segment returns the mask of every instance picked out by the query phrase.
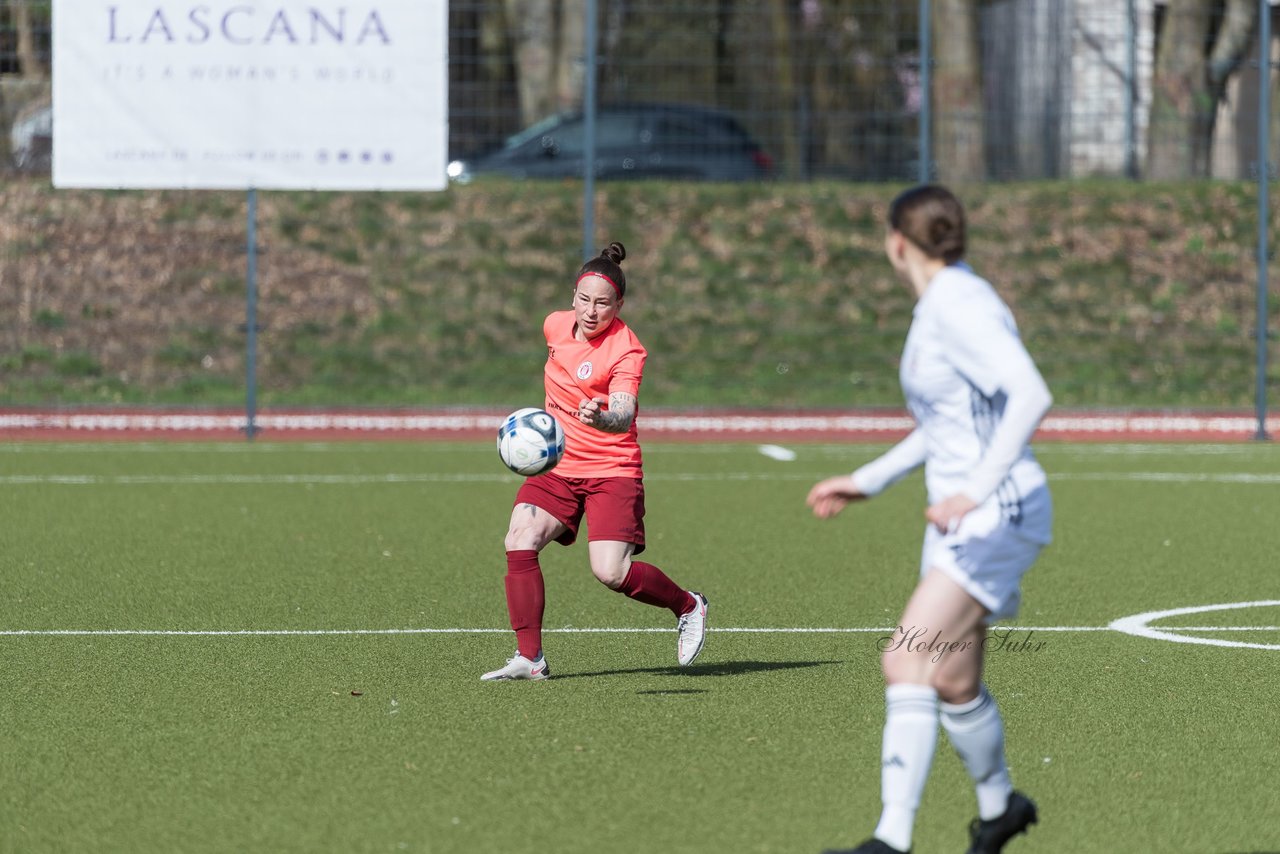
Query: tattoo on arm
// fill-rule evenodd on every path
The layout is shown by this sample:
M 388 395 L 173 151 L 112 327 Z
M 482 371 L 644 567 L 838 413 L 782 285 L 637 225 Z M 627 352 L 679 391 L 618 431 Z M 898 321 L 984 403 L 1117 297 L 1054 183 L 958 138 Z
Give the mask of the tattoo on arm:
M 600 412 L 596 421 L 597 428 L 604 432 L 615 433 L 623 433 L 629 430 L 636 416 L 637 398 L 630 393 L 616 392 L 609 395 L 609 410 Z

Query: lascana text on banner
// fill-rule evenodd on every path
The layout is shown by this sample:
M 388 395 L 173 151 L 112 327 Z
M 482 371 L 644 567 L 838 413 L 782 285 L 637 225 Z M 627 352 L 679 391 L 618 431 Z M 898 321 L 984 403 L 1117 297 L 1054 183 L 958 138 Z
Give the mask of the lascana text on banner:
M 447 180 L 447 0 L 57 0 L 53 4 L 54 185 L 64 187 L 369 190 L 443 189 Z

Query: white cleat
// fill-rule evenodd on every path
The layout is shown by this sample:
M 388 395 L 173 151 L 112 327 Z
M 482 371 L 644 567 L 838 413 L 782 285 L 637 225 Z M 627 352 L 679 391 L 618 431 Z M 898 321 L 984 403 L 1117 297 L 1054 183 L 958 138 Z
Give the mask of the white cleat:
M 700 593 L 689 591 L 696 601 L 695 607 L 689 612 L 679 618 L 677 629 L 678 633 L 677 655 L 679 666 L 686 666 L 692 663 L 699 655 L 704 645 L 705 639 L 708 604 L 707 598 Z
M 525 680 L 537 681 L 547 679 L 551 674 L 544 655 L 540 655 L 536 660 L 530 660 L 517 652 L 502 668 L 485 673 L 481 676 L 482 681 Z

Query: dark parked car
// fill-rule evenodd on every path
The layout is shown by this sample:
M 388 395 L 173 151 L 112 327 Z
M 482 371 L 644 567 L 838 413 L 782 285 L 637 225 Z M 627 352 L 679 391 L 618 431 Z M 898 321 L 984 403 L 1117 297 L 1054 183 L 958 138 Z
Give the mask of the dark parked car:
M 699 106 L 664 104 L 620 104 L 597 108 L 595 131 L 596 136 L 595 175 L 601 179 L 630 179 L 653 178 L 733 181 L 769 178 L 773 172 L 773 160 L 750 136 L 734 117 L 724 112 Z M 585 119 L 580 112 L 554 115 L 510 137 L 500 149 L 471 160 L 454 160 L 449 166 L 449 177 L 463 184 L 477 174 L 496 174 L 525 178 L 582 177 L 584 166 Z

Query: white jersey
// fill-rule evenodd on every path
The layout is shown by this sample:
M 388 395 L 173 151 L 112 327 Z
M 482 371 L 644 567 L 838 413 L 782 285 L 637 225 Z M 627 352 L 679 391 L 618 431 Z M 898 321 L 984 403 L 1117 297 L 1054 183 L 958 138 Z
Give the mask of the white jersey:
M 923 463 L 930 504 L 961 492 L 979 504 L 995 499 L 1006 517 L 1016 518 L 1023 498 L 1046 483 L 1045 473 L 1027 445 L 1051 402 L 1050 393 L 1020 339 L 1013 316 L 991 285 L 962 263 L 946 267 L 932 279 L 915 308 L 900 367 L 900 378 L 907 405 L 918 427 L 908 437 L 884 455 L 853 473 L 855 483 L 862 493 L 873 496 Z

